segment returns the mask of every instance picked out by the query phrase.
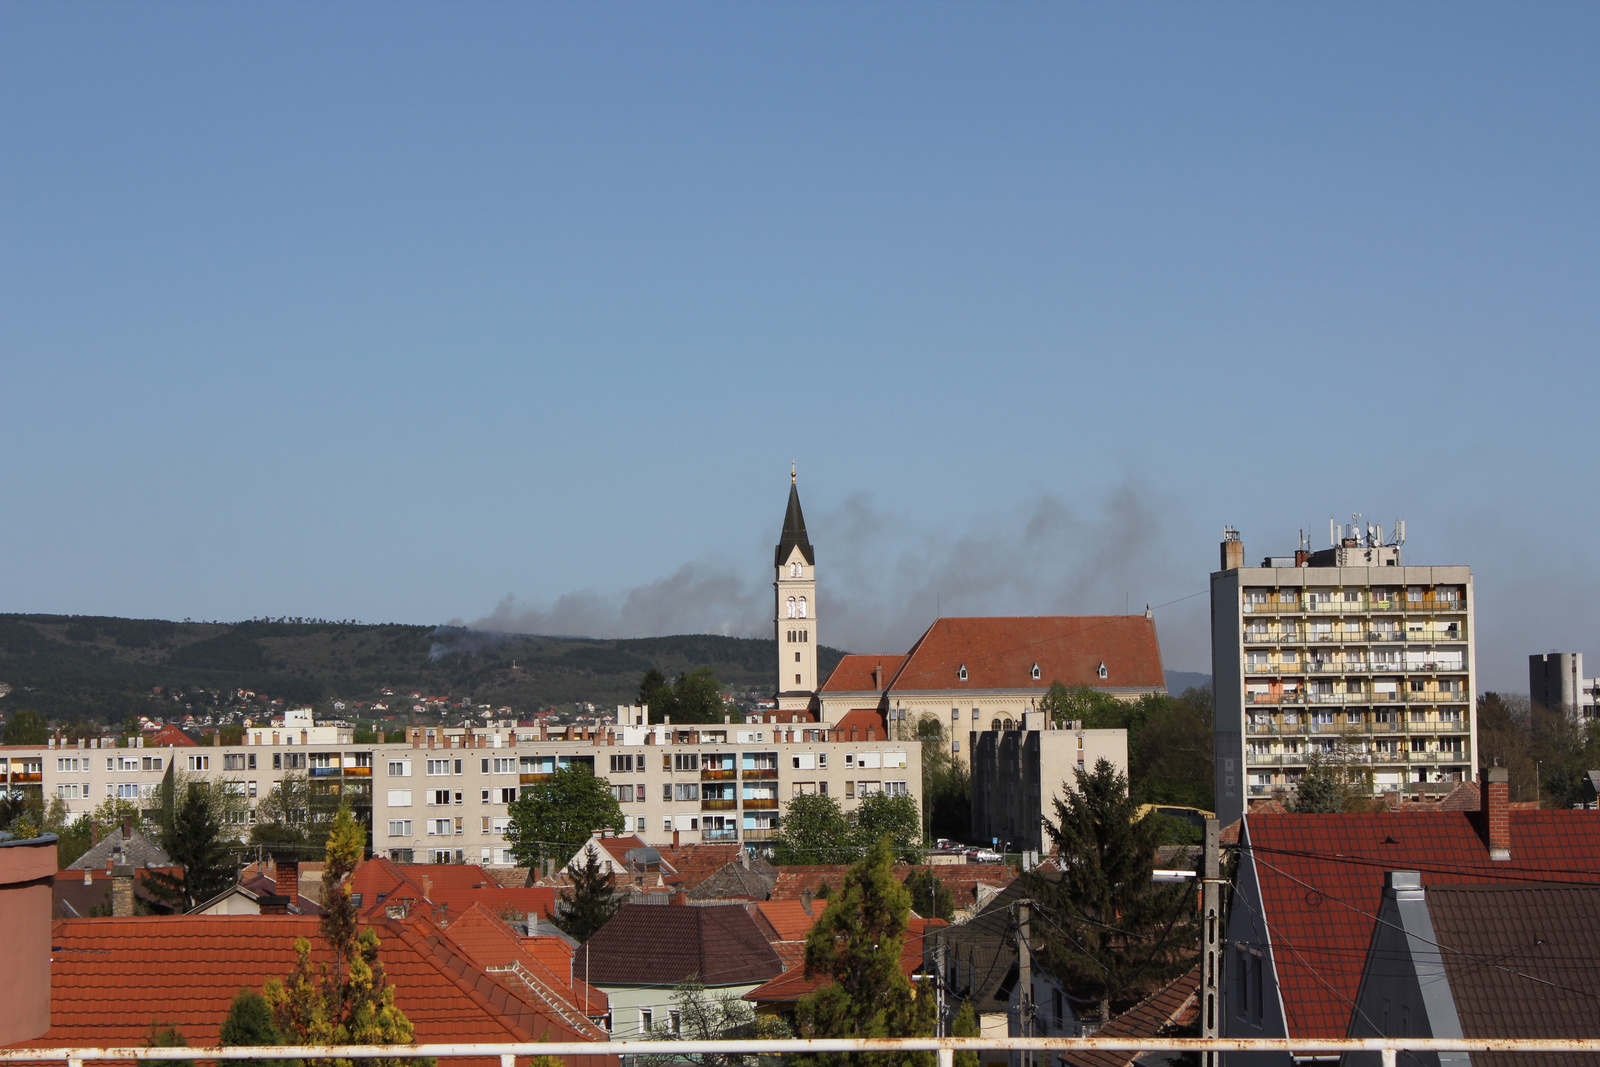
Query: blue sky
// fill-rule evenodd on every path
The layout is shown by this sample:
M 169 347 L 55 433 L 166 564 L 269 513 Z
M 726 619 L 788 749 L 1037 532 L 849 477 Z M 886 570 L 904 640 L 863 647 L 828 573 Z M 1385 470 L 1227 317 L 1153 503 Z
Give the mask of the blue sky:
M 5 370 L 0 610 L 230 619 L 281 614 L 431 623 L 454 619 L 587 633 L 766 632 L 768 569 L 793 459 L 820 557 L 823 641 L 860 651 L 901 649 L 938 613 L 1157 611 L 1169 668 L 1208 670 L 1202 593 L 1223 523 L 1241 527 L 1250 557 L 1290 550 L 1301 527 L 1323 544 L 1329 516 L 1408 519 L 1407 561 L 1475 566 L 1483 687 L 1522 689 L 1526 653 L 1560 646 L 1598 655 L 1594 404 L 1600 384 L 1599 7 L 1575 4 L 477 4 L 60 4 L 0 7 L 0 354 Z

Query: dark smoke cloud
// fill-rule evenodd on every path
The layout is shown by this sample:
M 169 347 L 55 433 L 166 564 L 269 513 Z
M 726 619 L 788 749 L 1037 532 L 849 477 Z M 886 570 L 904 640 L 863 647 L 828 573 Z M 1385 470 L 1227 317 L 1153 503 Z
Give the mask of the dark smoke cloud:
M 817 614 L 822 642 L 852 651 L 903 652 L 938 615 L 1112 614 L 1173 600 L 1205 589 L 1205 573 L 1174 557 L 1162 516 L 1172 511 L 1135 484 L 1125 483 L 1097 500 L 1076 504 L 1048 494 L 1016 509 L 965 518 L 959 528 L 932 528 L 878 509 L 867 493 L 856 493 L 831 513 L 808 516 L 808 528 L 818 552 L 819 580 Z M 769 636 L 773 607 L 767 553 L 752 553 L 746 574 L 724 565 L 686 564 L 669 576 L 613 596 L 592 590 L 566 594 L 547 606 L 525 605 L 509 595 L 474 628 L 511 632 L 619 637 L 688 633 Z M 1171 668 L 1209 670 L 1209 643 L 1205 633 L 1203 596 L 1156 613 L 1165 659 Z

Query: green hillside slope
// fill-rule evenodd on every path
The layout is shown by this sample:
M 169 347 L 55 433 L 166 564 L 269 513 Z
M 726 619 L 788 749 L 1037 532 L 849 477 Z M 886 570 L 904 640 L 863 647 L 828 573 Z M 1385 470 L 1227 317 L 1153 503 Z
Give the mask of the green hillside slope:
M 171 713 L 170 692 L 227 694 L 242 689 L 292 702 L 380 700 L 384 688 L 396 691 L 389 706 L 410 708 L 410 692 L 514 709 L 519 714 L 580 701 L 603 707 L 634 701 L 642 674 L 653 666 L 669 677 L 701 667 L 712 667 L 729 692 L 765 693 L 772 689 L 776 650 L 773 641 L 701 634 L 617 640 L 494 634 L 456 628 L 285 621 L 220 624 L 92 617 L 0 614 L 0 682 L 11 689 L 0 701 L 0 712 L 32 707 L 51 719 L 120 722 L 130 713 Z M 819 668 L 825 677 L 844 653 L 819 646 Z

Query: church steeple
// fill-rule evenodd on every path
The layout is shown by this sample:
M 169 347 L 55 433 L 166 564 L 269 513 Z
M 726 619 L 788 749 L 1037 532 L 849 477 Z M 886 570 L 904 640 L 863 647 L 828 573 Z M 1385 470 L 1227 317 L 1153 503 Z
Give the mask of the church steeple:
M 783 566 L 792 550 L 798 548 L 808 565 L 815 565 L 814 552 L 807 535 L 803 514 L 798 494 L 796 474 L 792 469 L 791 476 L 791 486 L 782 533 L 775 554 L 775 566 Z
M 818 684 L 816 658 L 817 610 L 814 550 L 808 538 L 798 493 L 796 475 L 792 469 L 789 498 L 781 537 L 775 551 L 774 616 L 777 651 L 776 695 L 779 711 L 803 711 L 810 710 Z

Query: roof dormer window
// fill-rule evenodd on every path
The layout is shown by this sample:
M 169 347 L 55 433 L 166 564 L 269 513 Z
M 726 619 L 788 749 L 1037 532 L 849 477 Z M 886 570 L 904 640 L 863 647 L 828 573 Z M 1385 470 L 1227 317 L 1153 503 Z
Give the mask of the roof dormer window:
M 1103 680 L 1108 677 L 1108 670 L 1106 665 L 1102 660 L 1097 667 L 1097 674 L 1099 678 Z
M 1042 676 L 1041 669 L 1037 663 L 1035 662 L 1032 666 L 1030 674 L 1033 680 L 1040 680 Z
M 968 671 L 964 664 L 959 667 L 958 676 L 961 681 L 966 681 L 968 678 Z

